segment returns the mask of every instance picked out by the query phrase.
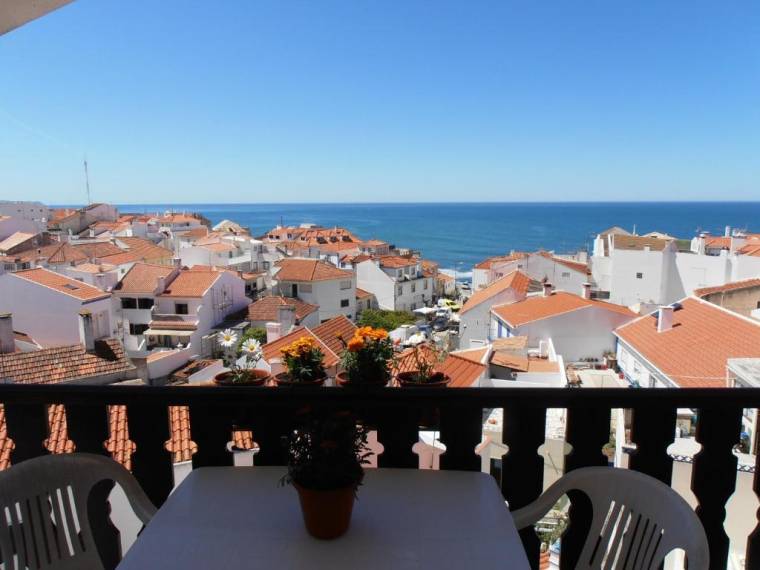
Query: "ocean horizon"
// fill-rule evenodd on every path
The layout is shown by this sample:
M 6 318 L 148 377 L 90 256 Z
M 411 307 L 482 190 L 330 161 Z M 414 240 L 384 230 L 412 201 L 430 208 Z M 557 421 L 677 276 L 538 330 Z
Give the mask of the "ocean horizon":
M 641 234 L 657 230 L 687 240 L 702 230 L 721 236 L 726 226 L 750 230 L 760 230 L 760 202 L 450 202 L 440 203 L 359 203 L 153 204 L 118 204 L 120 211 L 148 213 L 170 210 L 198 212 L 215 224 L 225 219 L 230 219 L 249 229 L 253 235 L 260 235 L 279 224 L 288 225 L 311 223 L 326 226 L 343 226 L 364 239 L 379 238 L 398 246 L 419 250 L 425 258 L 437 261 L 443 269 L 456 270 L 460 277 L 467 275 L 476 263 L 489 256 L 507 253 L 512 250 L 532 251 L 542 249 L 564 254 L 591 249 L 596 234 L 614 225 Z

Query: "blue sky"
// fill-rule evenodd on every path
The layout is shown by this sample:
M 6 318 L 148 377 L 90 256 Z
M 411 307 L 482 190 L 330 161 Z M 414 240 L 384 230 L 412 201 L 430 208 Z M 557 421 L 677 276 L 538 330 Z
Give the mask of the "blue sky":
M 635 2 L 547 0 L 474 2 L 364 0 L 272 1 L 77 0 L 72 4 L 0 38 L 0 198 L 39 199 L 57 204 L 84 201 L 83 156 L 88 156 L 94 200 L 121 202 L 542 201 L 589 200 L 760 200 L 760 3 L 755 1 L 639 0 Z

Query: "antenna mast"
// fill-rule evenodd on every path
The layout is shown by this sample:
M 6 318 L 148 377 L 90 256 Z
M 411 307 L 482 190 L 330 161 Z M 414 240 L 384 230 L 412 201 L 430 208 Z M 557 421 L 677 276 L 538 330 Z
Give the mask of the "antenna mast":
M 87 203 L 88 205 L 91 203 L 90 192 L 90 188 L 88 170 L 88 165 L 86 157 L 84 159 L 84 170 L 86 182 Z

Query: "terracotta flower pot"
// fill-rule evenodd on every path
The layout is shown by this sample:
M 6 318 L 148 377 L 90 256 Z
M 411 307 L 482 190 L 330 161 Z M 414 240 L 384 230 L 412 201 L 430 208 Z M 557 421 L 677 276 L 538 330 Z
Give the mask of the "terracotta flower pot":
M 278 386 L 290 387 L 315 386 L 319 386 L 324 385 L 325 377 L 320 378 L 315 380 L 305 382 L 301 381 L 297 381 L 293 380 L 290 374 L 286 372 L 282 372 L 275 376 L 275 380 Z
M 429 382 L 418 382 L 416 379 L 418 373 L 411 371 L 413 372 L 402 372 L 397 375 L 397 380 L 402 387 L 407 387 L 411 388 L 418 387 L 446 387 L 450 382 L 450 377 L 440 372 L 433 374 Z
M 221 386 L 263 386 L 270 377 L 270 374 L 264 370 L 256 369 L 250 369 L 246 371 L 247 377 L 245 380 L 237 382 L 233 382 L 234 375 L 230 372 L 225 372 L 218 374 L 214 377 L 214 384 Z
M 317 490 L 307 489 L 295 483 L 293 484 L 297 491 L 306 529 L 315 538 L 326 540 L 338 538 L 348 530 L 355 498 L 355 486 L 332 490 Z
M 343 371 L 336 374 L 336 385 L 344 387 L 382 387 L 387 384 L 387 380 L 374 381 L 352 382 L 349 379 L 348 372 Z

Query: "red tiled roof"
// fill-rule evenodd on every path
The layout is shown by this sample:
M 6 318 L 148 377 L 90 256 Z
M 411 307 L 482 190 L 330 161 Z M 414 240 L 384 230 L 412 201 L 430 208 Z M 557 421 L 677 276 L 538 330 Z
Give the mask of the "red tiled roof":
M 14 248 L 22 244 L 27 241 L 31 240 L 36 237 L 37 234 L 30 233 L 24 232 L 15 232 L 0 242 L 0 251 L 6 251 Z
M 757 287 L 760 287 L 760 277 L 727 283 L 719 286 L 707 287 L 694 290 L 694 295 L 698 297 L 704 297 L 711 294 Z
M 137 237 L 117 237 L 115 241 L 122 243 L 127 247 L 130 254 L 134 257 L 136 261 L 154 262 L 171 260 L 174 255 L 172 251 L 166 248 L 157 245 L 149 240 Z
M 192 331 L 197 330 L 197 321 L 186 321 L 179 318 L 175 319 L 165 318 L 161 320 L 151 320 L 149 324 L 150 329 L 155 330 L 187 330 Z M 155 354 L 162 354 L 162 352 L 154 353 Z
M 111 295 L 95 287 L 43 268 L 32 269 L 17 271 L 11 275 L 65 294 L 83 301 L 91 301 L 108 298 Z
M 474 362 L 478 363 L 482 363 L 484 357 L 488 351 L 488 347 L 483 347 L 485 348 L 480 348 L 460 350 L 452 353 L 462 358 L 465 358 Z
M 67 242 L 62 243 L 56 243 L 36 248 L 31 248 L 23 251 L 16 254 L 20 260 L 27 262 L 42 260 L 46 260 L 52 264 L 74 263 L 88 261 L 89 259 L 87 255 Z
M 658 333 L 656 313 L 641 317 L 615 330 L 617 336 L 681 387 L 725 387 L 726 367 L 728 358 L 760 358 L 760 324 L 697 298 L 686 298 L 680 302 L 681 308 L 673 312 L 673 327 L 669 330 Z
M 171 266 L 140 263 L 135 263 L 119 282 L 113 289 L 123 293 L 138 294 L 151 294 L 155 291 L 160 278 L 167 278 L 176 269 Z
M 294 306 L 296 319 L 300 321 L 307 316 L 318 310 L 318 306 L 312 305 L 304 302 L 297 298 L 288 298 L 280 296 L 269 296 L 262 298 L 248 306 L 248 310 L 247 317 L 249 321 L 262 321 L 273 322 L 278 320 L 278 307 L 287 305 Z
M 636 314 L 626 307 L 595 300 L 588 300 L 576 295 L 561 291 L 557 291 L 547 297 L 542 295 L 530 297 L 518 302 L 494 307 L 491 312 L 512 326 L 520 326 L 528 323 L 585 308 L 595 306 L 613 312 L 634 318 Z
M 178 274 L 161 295 L 163 297 L 201 298 L 208 291 L 219 278 L 222 273 L 215 271 L 199 271 L 181 270 Z
M 581 273 L 586 274 L 589 272 L 589 268 L 587 264 L 582 263 L 573 261 L 563 258 L 555 256 L 550 253 L 545 251 L 537 252 L 542 256 L 568 268 Z
M 0 378 L 16 383 L 31 384 L 46 384 L 77 380 L 94 376 L 133 371 L 134 367 L 128 359 L 120 342 L 114 338 L 95 341 L 95 349 L 93 353 L 86 352 L 83 345 L 76 345 L 42 349 L 37 351 L 0 354 Z
M 338 268 L 331 264 L 324 261 L 313 259 L 287 259 L 280 261 L 277 265 L 281 268 L 274 277 L 279 281 L 319 281 L 324 280 L 347 279 L 353 277 L 353 273 Z
M 381 267 L 394 268 L 400 268 L 417 265 L 420 261 L 415 258 L 411 258 L 395 255 L 385 255 L 378 257 Z
M 374 295 L 374 294 L 357 287 L 356 290 L 356 298 L 359 299 L 364 299 L 375 296 Z
M 340 355 L 344 349 L 343 345 L 338 338 L 339 335 L 347 341 L 353 336 L 354 332 L 358 327 L 343 315 L 339 315 L 315 327 L 312 331 L 324 344 L 328 346 L 333 353 Z
M 516 270 L 498 279 L 486 287 L 475 292 L 466 302 L 461 310 L 461 314 L 465 313 L 498 294 L 510 289 L 523 296 L 527 293 L 530 282 L 530 278 L 525 274 L 520 271 Z
M 492 266 L 497 263 L 503 263 L 516 261 L 525 258 L 528 254 L 521 252 L 515 252 L 509 255 L 500 256 L 496 256 L 490 257 L 480 262 L 473 267 L 476 269 L 491 269 Z
M 738 250 L 739 254 L 751 256 L 756 257 L 760 257 L 760 244 L 753 243 L 751 244 L 747 244 Z
M 725 236 L 705 236 L 705 246 L 709 248 L 730 248 L 731 244 L 731 237 Z

